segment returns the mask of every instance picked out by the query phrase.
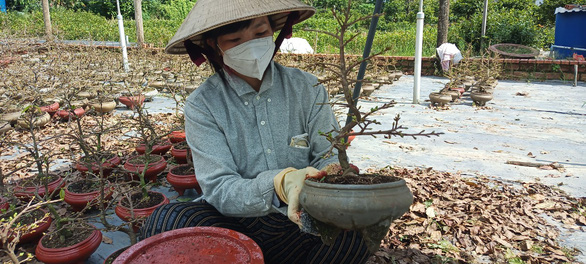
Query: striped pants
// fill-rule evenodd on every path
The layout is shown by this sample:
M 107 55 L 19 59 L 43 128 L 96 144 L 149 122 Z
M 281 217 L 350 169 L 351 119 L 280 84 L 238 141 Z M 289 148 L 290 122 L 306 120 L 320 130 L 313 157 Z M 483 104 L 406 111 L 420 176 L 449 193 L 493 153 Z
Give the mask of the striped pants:
M 365 263 L 370 256 L 366 246 L 358 232 L 349 231 L 340 233 L 332 246 L 324 245 L 319 237 L 301 232 L 296 224 L 290 221 L 287 216 L 276 213 L 261 217 L 244 218 L 223 216 L 211 205 L 206 202 L 171 203 L 156 209 L 141 228 L 140 235 L 142 239 L 170 230 L 187 227 L 202 226 L 211 226 L 231 229 L 247 235 L 259 245 L 263 252 L 265 263 Z

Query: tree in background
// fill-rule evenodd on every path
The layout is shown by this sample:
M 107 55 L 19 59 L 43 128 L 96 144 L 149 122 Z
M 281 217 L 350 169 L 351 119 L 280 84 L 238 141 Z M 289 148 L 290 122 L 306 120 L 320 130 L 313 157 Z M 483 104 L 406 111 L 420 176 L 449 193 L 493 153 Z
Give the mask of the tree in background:
M 47 37 L 47 41 L 52 41 L 53 37 L 52 30 L 49 4 L 48 0 L 42 0 L 43 20 L 44 20 L 46 39 Z

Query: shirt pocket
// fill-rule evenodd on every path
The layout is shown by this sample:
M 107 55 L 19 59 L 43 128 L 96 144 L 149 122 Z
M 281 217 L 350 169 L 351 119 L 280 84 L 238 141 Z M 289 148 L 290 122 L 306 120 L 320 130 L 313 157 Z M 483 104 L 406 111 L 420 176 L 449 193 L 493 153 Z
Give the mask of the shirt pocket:
M 310 153 L 311 149 L 308 147 L 296 147 L 288 146 L 287 150 L 288 152 L 288 166 L 300 169 L 307 167 L 310 163 Z

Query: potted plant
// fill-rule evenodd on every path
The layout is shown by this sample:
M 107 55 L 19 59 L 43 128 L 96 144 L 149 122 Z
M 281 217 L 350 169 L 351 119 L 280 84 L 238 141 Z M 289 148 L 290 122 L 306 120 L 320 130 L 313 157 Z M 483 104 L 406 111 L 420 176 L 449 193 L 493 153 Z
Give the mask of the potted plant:
M 179 194 L 179 197 L 183 195 L 185 190 L 194 188 L 198 193 L 198 194 L 202 194 L 202 191 L 196 178 L 191 152 L 188 149 L 186 152 L 186 164 L 182 164 L 172 167 L 169 171 L 167 175 L 167 180 L 174 188 Z
M 361 232 L 370 250 L 374 251 L 378 249 L 381 240 L 386 234 L 392 221 L 398 218 L 408 210 L 413 200 L 413 196 L 403 179 L 385 175 L 369 174 L 360 174 L 357 168 L 350 164 L 347 153 L 347 138 L 351 136 L 370 135 L 370 136 L 383 135 L 387 138 L 394 136 L 425 137 L 436 136 L 440 134 L 434 132 L 404 133 L 405 128 L 399 124 L 399 115 L 395 119 L 390 129 L 382 130 L 371 130 L 369 126 L 380 123 L 373 119 L 373 114 L 381 110 L 390 108 L 396 105 L 394 101 L 388 102 L 364 112 L 357 106 L 358 94 L 354 94 L 350 89 L 353 83 L 359 84 L 349 76 L 360 64 L 385 51 L 354 61 L 348 60 L 344 52 L 346 46 L 355 36 L 346 36 L 347 30 L 352 26 L 373 16 L 354 18 L 351 11 L 352 1 L 350 0 L 340 14 L 337 10 L 332 10 L 333 15 L 339 26 L 335 33 L 313 30 L 336 38 L 340 42 L 338 64 L 330 64 L 324 65 L 326 69 L 335 73 L 338 77 L 345 102 L 338 104 L 348 108 L 348 121 L 343 127 L 322 133 L 331 143 L 331 150 L 336 149 L 340 168 L 324 173 L 317 178 L 310 178 L 306 179 L 299 198 L 301 206 L 307 214 L 302 213 L 302 222 L 311 221 L 309 225 L 317 227 L 323 241 L 328 244 L 333 241 L 341 229 L 350 230 L 357 230 Z
M 22 263 L 27 262 L 33 259 L 33 255 L 29 253 L 16 253 L 17 245 L 38 240 L 49 227 L 51 223 L 51 218 L 47 212 L 38 208 L 48 202 L 32 203 L 32 201 L 18 208 L 13 205 L 12 209 L 4 208 L 0 214 L 0 245 L 6 254 L 13 263 Z
M 145 146 L 145 153 L 140 155 L 133 156 L 128 159 L 124 165 L 124 168 L 133 178 L 138 180 L 139 191 L 125 193 L 124 197 L 120 199 L 115 209 L 116 214 L 123 220 L 131 222 L 134 230 L 138 231 L 140 224 L 137 222 L 147 217 L 158 207 L 169 203 L 169 199 L 162 193 L 149 190 L 147 181 L 156 182 L 156 176 L 166 168 L 167 163 L 163 156 L 152 154 L 154 144 L 162 138 L 158 136 L 153 125 L 150 120 L 148 115 L 142 106 L 136 105 L 133 109 L 136 115 L 134 115 L 139 135 L 142 142 Z
M 190 148 L 186 141 L 184 141 L 177 143 L 173 144 L 172 148 L 171 149 L 171 154 L 173 157 L 176 163 L 181 164 L 185 164 L 189 162 L 187 159 L 188 159 L 188 153 L 190 152 Z

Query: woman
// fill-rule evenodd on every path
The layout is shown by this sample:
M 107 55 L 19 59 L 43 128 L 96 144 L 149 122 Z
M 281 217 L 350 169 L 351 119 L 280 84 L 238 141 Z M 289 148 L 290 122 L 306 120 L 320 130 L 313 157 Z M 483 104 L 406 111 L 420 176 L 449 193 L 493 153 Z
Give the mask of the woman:
M 282 66 L 272 60 L 275 51 L 284 37 L 290 34 L 291 26 L 313 15 L 314 9 L 295 0 L 257 0 L 253 1 L 215 0 L 199 0 L 165 50 L 169 53 L 188 53 L 193 61 L 199 66 L 206 58 L 215 70 L 214 74 L 188 97 L 184 110 L 187 141 L 192 151 L 195 171 L 203 193 L 199 199 L 190 203 L 174 203 L 157 209 L 146 222 L 140 234 L 144 238 L 169 230 L 193 226 L 214 226 L 233 229 L 250 237 L 262 248 L 266 263 L 364 263 L 368 257 L 366 246 L 357 232 L 343 232 L 331 246 L 324 245 L 319 237 L 301 231 L 298 198 L 305 178 L 319 174 L 319 169 L 331 171 L 339 168 L 334 155 L 327 155 L 331 145 L 321 133 L 339 127 L 328 101 L 328 95 L 315 76 L 299 70 Z M 274 43 L 272 34 L 277 30 L 282 30 Z

